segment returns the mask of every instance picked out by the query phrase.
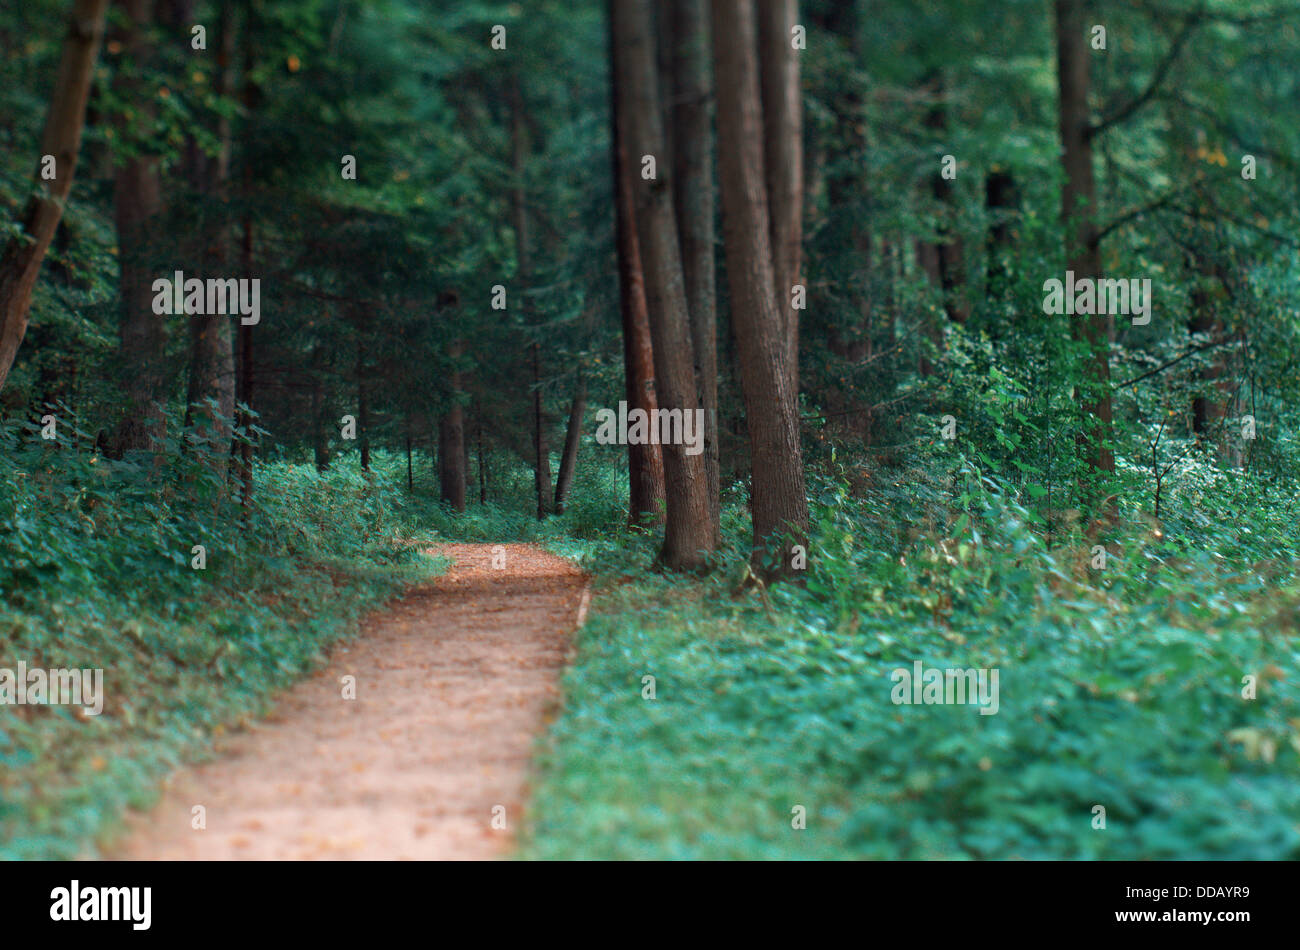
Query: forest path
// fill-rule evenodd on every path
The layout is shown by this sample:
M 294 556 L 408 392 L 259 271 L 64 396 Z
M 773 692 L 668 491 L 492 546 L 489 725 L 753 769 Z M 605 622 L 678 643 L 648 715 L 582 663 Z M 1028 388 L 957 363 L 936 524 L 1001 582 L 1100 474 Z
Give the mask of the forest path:
M 429 550 L 455 560 L 449 572 L 365 619 L 362 637 L 335 649 L 326 667 L 282 694 L 269 718 L 219 741 L 217 760 L 172 774 L 156 809 L 128 818 L 128 830 L 106 856 L 119 859 L 483 859 L 501 857 L 510 849 L 525 797 L 525 777 L 533 740 L 558 705 L 558 679 L 574 631 L 586 610 L 586 577 L 571 562 L 528 545 L 505 545 L 505 569 L 492 568 L 492 544 L 445 544 Z M 206 830 L 191 829 L 194 805 L 206 808 Z M 355 700 L 343 700 L 342 676 L 355 675 Z M 506 830 L 493 829 L 494 806 L 505 805 Z

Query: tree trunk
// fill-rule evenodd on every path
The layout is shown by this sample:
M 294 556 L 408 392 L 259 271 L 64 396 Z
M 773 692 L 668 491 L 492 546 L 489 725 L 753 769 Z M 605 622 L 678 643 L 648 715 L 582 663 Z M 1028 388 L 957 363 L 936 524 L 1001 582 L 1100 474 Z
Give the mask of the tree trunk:
M 235 373 L 231 318 L 222 314 L 193 314 L 191 318 L 191 361 L 186 403 L 188 424 L 195 404 L 206 405 L 211 399 L 217 410 L 203 409 L 207 428 L 216 442 L 225 444 L 230 439 L 235 399 Z M 211 162 L 199 154 L 195 143 L 190 143 L 194 159 L 194 172 L 200 188 L 209 198 L 215 197 L 221 207 L 223 221 L 229 204 L 228 176 L 231 145 L 231 128 L 229 118 L 223 116 L 218 121 L 216 131 L 220 147 L 216 160 Z M 219 96 L 227 96 L 233 87 L 232 67 L 234 40 L 233 13 L 230 0 L 223 0 L 220 7 L 218 26 L 217 70 L 214 92 Z M 210 244 L 202 253 L 207 272 L 215 265 L 222 272 L 229 257 L 230 236 L 226 227 L 219 225 Z M 188 0 L 173 0 L 172 18 L 188 49 L 190 17 Z
M 530 309 L 524 296 L 529 283 L 531 273 L 525 172 L 528 149 L 523 99 L 519 80 L 516 75 L 510 80 L 509 91 L 511 122 L 511 153 L 514 184 L 512 191 L 512 213 L 516 244 L 516 274 L 517 292 L 523 300 L 524 323 L 528 325 Z M 545 423 L 541 382 L 541 361 L 539 344 L 533 342 L 531 350 L 533 379 L 534 463 L 538 521 L 543 520 L 552 508 L 549 452 L 546 442 Z
M 0 388 L 3 388 L 26 331 L 32 294 L 46 252 L 56 232 L 73 180 L 94 66 L 104 31 L 107 0 L 75 0 L 41 139 L 41 155 L 55 156 L 55 179 L 48 183 L 42 180 L 39 165 L 33 192 L 22 215 L 22 235 L 10 239 L 0 260 Z
M 534 418 L 535 485 L 537 500 L 537 517 L 540 522 L 552 511 L 550 455 L 546 434 L 543 405 L 540 346 L 534 342 L 532 349 Z
M 779 316 L 784 325 L 790 388 L 797 396 L 799 375 L 798 359 L 799 313 L 792 307 L 791 288 L 801 280 L 803 189 L 803 123 L 798 52 L 793 48 L 792 29 L 798 22 L 798 0 L 763 0 L 757 4 L 761 93 L 764 155 L 774 283 Z
M 571 406 L 564 449 L 555 489 L 555 510 L 558 515 L 563 513 L 575 470 L 581 437 L 581 433 L 587 398 L 587 384 L 585 378 L 580 378 Z
M 616 235 L 626 395 L 629 411 L 639 409 L 652 419 L 658 406 L 655 385 L 653 353 L 636 221 L 633 183 L 639 167 L 630 154 L 626 125 L 631 118 L 622 108 L 618 81 L 614 76 L 614 51 L 616 43 L 611 15 L 609 44 L 611 81 L 612 148 L 611 153 L 616 215 Z M 629 524 L 635 527 L 662 523 L 666 504 L 662 453 L 658 444 L 629 444 L 627 448 L 629 471 Z
M 125 409 L 113 439 L 113 455 L 146 448 L 163 435 L 164 418 L 158 403 L 165 398 L 166 321 L 154 313 L 152 283 L 156 269 L 154 220 L 162 210 L 162 190 L 158 157 L 148 154 L 132 156 L 115 172 L 114 211 L 119 253 L 121 313 L 119 354 L 126 378 Z M 124 54 L 133 61 L 137 77 L 155 52 L 146 35 L 153 25 L 154 0 L 119 0 L 129 24 L 116 33 Z M 139 80 L 122 70 L 115 81 L 115 94 L 124 101 L 135 103 L 138 111 L 132 121 L 124 116 L 117 121 L 117 133 L 125 139 L 138 132 L 132 128 L 133 121 L 152 122 L 153 110 L 146 102 Z
M 326 472 L 330 463 L 330 455 L 327 442 L 323 400 L 322 365 L 322 349 L 318 346 L 312 350 L 311 365 L 311 408 L 314 461 L 318 472 Z
M 752 457 L 753 556 L 758 567 L 769 575 L 791 572 L 793 545 L 804 544 L 809 518 L 802 463 L 796 399 L 786 361 L 791 355 L 773 293 L 773 274 L 764 176 L 763 119 L 760 107 L 753 0 L 713 0 L 713 28 L 719 138 L 720 174 L 727 272 L 732 301 L 732 322 L 738 347 Z
M 253 485 L 253 422 L 254 372 L 252 327 L 241 320 L 238 329 L 238 370 L 236 380 L 236 401 L 245 407 L 238 414 L 237 425 L 243 427 L 244 435 L 238 446 L 238 472 L 241 483 L 241 506 L 246 517 L 249 510 Z M 260 89 L 252 78 L 258 55 L 257 43 L 259 24 L 256 6 L 249 6 L 244 18 L 242 105 L 249 115 L 255 110 L 260 100 Z M 251 279 L 254 253 L 254 234 L 252 213 L 246 210 L 243 220 L 243 241 L 241 251 L 241 264 L 244 278 Z M 244 203 L 249 206 L 252 200 L 252 165 L 245 162 L 242 185 Z
M 477 452 L 480 506 L 487 505 L 487 476 L 483 440 L 481 408 L 477 420 Z
M 458 368 L 454 368 L 449 381 L 452 403 L 439 421 L 439 461 L 441 498 L 458 512 L 464 512 L 466 504 L 466 456 L 464 436 L 464 411 L 459 399 L 461 384 L 461 374 Z M 454 367 L 457 365 L 465 347 L 462 340 L 454 340 L 448 350 Z
M 366 355 L 366 328 L 363 320 L 358 326 L 358 338 L 355 369 L 357 393 L 357 423 L 360 453 L 360 465 L 363 472 L 370 472 L 371 456 L 369 434 L 369 394 L 367 382 Z
M 241 323 L 238 332 L 239 365 L 236 380 L 236 403 L 245 408 L 237 410 L 236 427 L 243 429 L 243 437 L 237 445 L 237 470 L 241 487 L 241 506 L 246 514 L 249 508 L 253 486 L 252 458 L 253 452 L 253 350 L 252 327 Z M 243 223 L 243 239 L 241 257 L 245 273 L 251 272 L 254 240 L 252 218 L 246 214 Z
M 635 217 L 643 264 L 655 369 L 656 386 L 660 411 L 698 412 L 689 314 L 671 188 L 664 176 L 672 171 L 665 161 L 650 6 L 646 0 L 612 0 L 615 80 L 620 86 L 619 106 L 626 114 L 615 119 L 623 124 L 632 157 L 651 155 L 658 159 L 656 179 L 635 179 Z M 663 445 L 667 506 L 664 546 L 659 560 L 671 570 L 694 570 L 705 566 L 707 553 L 713 549 L 708 490 L 703 454 L 690 455 L 682 441 L 671 439 Z
M 1101 270 L 1088 96 L 1090 80 L 1090 53 L 1087 41 L 1086 0 L 1055 0 L 1058 59 L 1059 118 L 1065 184 L 1062 197 L 1062 220 L 1067 250 L 1067 268 L 1074 272 L 1075 280 L 1100 278 Z M 1091 354 L 1081 401 L 1085 429 L 1081 447 L 1086 463 L 1104 478 L 1116 471 L 1111 447 L 1112 415 L 1109 363 L 1109 320 L 1107 314 L 1097 314 L 1075 319 L 1071 329 L 1076 339 L 1085 339 Z M 1104 495 L 1104 485 L 1081 486 L 1083 497 L 1097 499 Z
M 954 323 L 965 323 L 969 316 L 969 303 L 964 299 L 965 280 L 963 244 L 954 227 L 955 203 L 952 182 L 944 177 L 941 166 L 933 172 L 930 179 L 931 191 L 941 217 L 937 240 L 933 246 L 933 280 L 942 293 L 944 308 L 949 320 Z M 942 73 L 935 70 L 926 84 L 926 92 L 932 98 L 923 123 L 935 136 L 937 144 L 942 144 L 947 137 L 949 126 L 947 114 L 946 89 Z
M 720 544 L 720 458 L 718 440 L 717 326 L 715 244 L 715 200 L 713 178 L 713 129 L 710 110 L 712 92 L 706 0 L 673 0 L 671 13 L 672 29 L 672 95 L 671 124 L 677 135 L 673 155 L 675 208 L 690 322 L 697 392 L 704 419 L 704 455 L 708 492 L 711 548 Z

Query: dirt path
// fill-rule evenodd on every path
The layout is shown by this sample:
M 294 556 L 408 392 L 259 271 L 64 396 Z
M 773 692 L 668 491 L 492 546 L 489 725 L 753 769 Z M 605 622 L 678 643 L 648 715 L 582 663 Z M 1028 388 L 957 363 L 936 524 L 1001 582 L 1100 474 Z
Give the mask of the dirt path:
M 336 650 L 324 670 L 283 694 L 270 718 L 219 743 L 217 761 L 173 774 L 159 805 L 149 814 L 131 816 L 126 836 L 108 857 L 127 859 L 478 859 L 498 857 L 509 849 L 521 812 L 531 743 L 558 700 L 557 678 L 580 613 L 585 611 L 585 577 L 569 562 L 530 546 L 506 545 L 505 569 L 492 569 L 492 545 L 451 544 L 433 550 L 455 559 L 447 574 L 366 620 L 363 637 Z M 342 676 L 356 676 L 355 700 L 342 699 Z M 206 808 L 206 830 L 191 829 L 193 806 Z M 493 809 L 504 804 L 507 830 L 493 829 Z

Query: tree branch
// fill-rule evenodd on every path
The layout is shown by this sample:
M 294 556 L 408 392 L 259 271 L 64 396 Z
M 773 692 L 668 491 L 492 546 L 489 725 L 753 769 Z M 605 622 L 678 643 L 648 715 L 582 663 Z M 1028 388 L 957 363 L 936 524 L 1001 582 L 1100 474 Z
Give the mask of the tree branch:
M 1153 98 L 1179 56 L 1194 30 L 1204 20 L 1205 10 L 1203 3 L 1197 10 L 1186 17 L 1180 31 L 1175 38 L 1165 56 L 1157 66 L 1148 85 L 1140 94 L 1124 106 L 1088 129 L 1087 136 L 1090 140 L 1107 129 L 1126 120 Z
M 1198 353 L 1231 344 L 1235 340 L 1224 340 L 1192 348 L 1183 354 L 1168 362 L 1131 379 L 1113 386 L 1112 390 L 1117 391 L 1157 374 Z

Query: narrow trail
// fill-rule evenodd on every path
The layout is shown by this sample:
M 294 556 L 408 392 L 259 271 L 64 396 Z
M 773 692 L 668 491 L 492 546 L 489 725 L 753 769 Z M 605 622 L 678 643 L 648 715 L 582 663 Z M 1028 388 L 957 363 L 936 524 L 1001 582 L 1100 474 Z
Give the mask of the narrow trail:
M 106 858 L 133 859 L 491 859 L 509 851 L 524 802 L 526 773 L 532 742 L 558 704 L 558 679 L 574 631 L 585 608 L 586 577 L 568 561 L 527 545 L 505 545 L 505 569 L 492 568 L 492 545 L 447 544 L 431 550 L 455 560 L 444 576 L 367 618 L 361 638 L 335 649 L 326 667 L 282 695 L 269 718 L 219 741 L 216 761 L 172 774 L 156 809 L 129 817 L 127 831 Z M 206 830 L 191 828 L 193 806 L 206 809 Z M 343 699 L 342 677 L 356 676 L 355 699 Z M 493 809 L 504 804 L 507 830 L 493 829 Z

